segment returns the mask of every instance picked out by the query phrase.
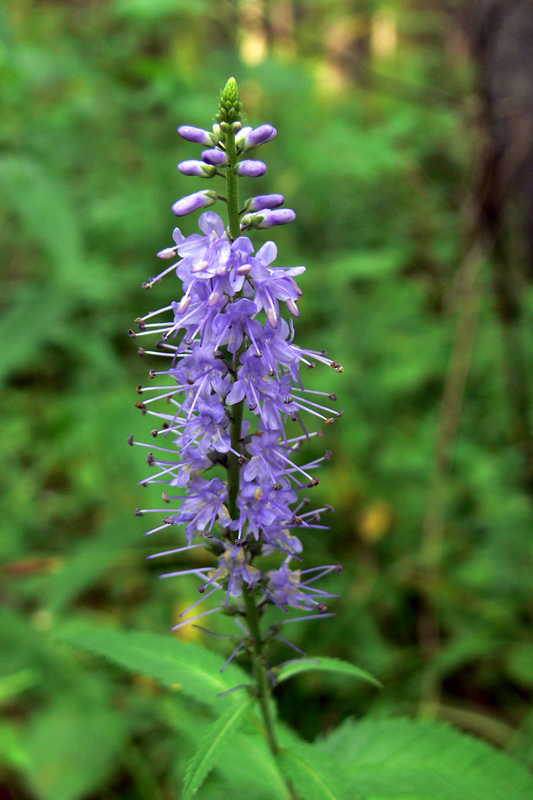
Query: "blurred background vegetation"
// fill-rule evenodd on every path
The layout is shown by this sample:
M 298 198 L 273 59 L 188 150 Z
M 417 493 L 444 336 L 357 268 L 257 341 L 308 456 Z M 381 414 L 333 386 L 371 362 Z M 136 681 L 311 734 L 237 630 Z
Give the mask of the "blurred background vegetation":
M 329 584 L 342 593 L 332 620 L 294 625 L 294 640 L 309 653 L 343 657 L 369 670 L 384 683 L 383 691 L 310 673 L 278 691 L 283 717 L 309 739 L 351 714 L 431 716 L 446 719 L 533 764 L 533 538 L 533 442 L 528 372 L 533 360 L 533 271 L 530 250 L 533 174 L 532 10 L 529 2 L 397 0 L 8 0 L 0 5 L 0 235 L 2 243 L 1 438 L 0 793 L 1 800 L 162 800 L 178 797 L 183 769 L 206 722 L 201 709 L 61 643 L 56 634 L 80 622 L 164 633 L 196 594 L 196 582 L 157 581 L 158 565 L 144 560 L 155 546 L 141 537 L 146 526 L 132 514 L 150 492 L 136 485 L 146 471 L 143 453 L 125 443 L 131 433 L 146 439 L 150 423 L 133 408 L 148 367 L 126 334 L 135 317 L 168 302 L 169 280 L 144 293 L 140 284 L 158 271 L 155 252 L 171 243 L 173 201 L 206 185 L 185 179 L 175 169 L 177 162 L 198 153 L 176 135 L 177 124 L 211 125 L 219 90 L 231 74 L 237 76 L 249 124 L 273 123 L 280 133 L 264 152 L 270 171 L 245 193 L 282 192 L 297 214 L 296 224 L 276 232 L 281 264 L 307 264 L 297 337 L 301 345 L 327 350 L 346 367 L 341 377 L 326 369 L 308 374 L 314 386 L 336 392 L 347 413 L 326 435 L 333 454 L 314 496 L 336 507 L 331 532 L 308 535 L 306 566 L 341 561 L 345 572 Z M 205 798 L 225 797 L 222 777 L 205 786 Z M 196 218 L 185 219 L 185 234 L 196 231 Z M 292 657 L 281 645 L 272 662 Z

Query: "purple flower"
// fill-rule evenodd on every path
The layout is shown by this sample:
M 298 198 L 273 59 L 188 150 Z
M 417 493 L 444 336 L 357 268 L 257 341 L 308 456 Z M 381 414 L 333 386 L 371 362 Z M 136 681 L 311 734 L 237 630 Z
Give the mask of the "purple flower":
M 217 149 L 210 149 L 202 152 L 202 159 L 205 163 L 216 166 L 222 166 L 227 164 L 227 157 L 226 153 L 221 150 Z
M 266 124 L 259 127 L 254 130 L 249 128 L 243 128 L 236 137 L 236 144 L 243 150 L 248 150 L 259 146 L 272 140 L 277 135 L 277 131 L 272 125 Z
M 230 229 L 219 215 L 209 210 L 199 217 L 200 232 L 185 237 L 178 227 L 173 230 L 174 246 L 163 248 L 157 256 L 170 262 L 161 273 L 144 284 L 147 288 L 175 273 L 182 287 L 173 301 L 137 320 L 138 332 L 129 331 L 134 338 L 154 337 L 151 349 L 139 348 L 139 355 L 159 357 L 161 369 L 151 369 L 149 385 L 137 387 L 141 398 L 136 405 L 151 422 L 153 443 L 129 443 L 149 448 L 147 463 L 151 473 L 140 484 L 164 486 L 163 501 L 169 508 L 138 510 L 138 514 L 163 513 L 162 522 L 151 529 L 150 534 L 174 525 L 184 529 L 186 545 L 153 556 L 165 556 L 194 547 L 206 547 L 217 565 L 164 573 L 164 577 L 195 573 L 202 582 L 199 587 L 200 597 L 183 615 L 217 592 L 224 592 L 223 608 L 252 588 L 263 604 L 325 612 L 324 599 L 334 596 L 313 584 L 336 568 L 291 569 L 292 559 L 302 562 L 306 531 L 327 528 L 321 517 L 331 507 L 312 508 L 306 493 L 319 483 L 315 471 L 332 455 L 328 452 L 302 465 L 298 456 L 303 445 L 322 431 L 309 430 L 309 420 L 329 425 L 343 412 L 334 410 L 335 394 L 304 388 L 299 369 L 321 363 L 341 372 L 343 367 L 323 353 L 301 349 L 294 341 L 293 317 L 299 316 L 297 304 L 302 292 L 296 281 L 306 268 L 275 266 L 278 251 L 274 242 L 265 242 L 257 251 L 248 236 L 239 234 L 239 216 L 241 230 L 286 224 L 295 218 L 294 210 L 277 208 L 284 203 L 283 195 L 273 194 L 249 198 L 241 211 L 234 205 Z M 256 177 L 267 171 L 264 162 L 252 160 L 236 161 L 241 153 L 271 140 L 277 133 L 271 125 L 241 128 L 239 120 L 214 126 L 213 133 L 189 126 L 178 128 L 181 137 L 210 148 L 202 152 L 202 160 L 183 161 L 178 168 L 182 174 L 211 178 L 227 165 L 228 185 L 240 175 Z M 223 200 L 215 191 L 200 191 L 176 201 L 171 211 L 178 217 Z M 262 556 L 282 555 L 282 565 L 265 573 L 257 565 Z M 210 609 L 177 624 L 177 628 L 216 610 Z M 236 134 L 237 157 L 225 137 Z M 229 187 L 225 202 L 232 203 Z M 243 640 L 230 658 L 245 644 Z
M 178 164 L 178 169 L 181 174 L 188 176 L 193 176 L 207 178 L 212 178 L 216 173 L 216 168 L 202 161 L 192 160 L 188 160 Z
M 178 132 L 181 137 L 191 142 L 203 145 L 212 146 L 216 144 L 217 140 L 216 136 L 212 133 L 196 127 L 184 125 L 178 128 Z
M 238 163 L 236 167 L 236 172 L 238 176 L 255 177 L 259 177 L 265 174 L 267 168 L 263 161 L 256 160 L 245 160 Z
M 272 194 L 268 195 L 256 196 L 245 201 L 244 208 L 245 212 L 251 212 L 266 209 L 273 209 L 283 205 L 285 200 L 283 195 L 279 194 Z
M 286 224 L 294 221 L 296 215 L 294 211 L 290 209 L 281 209 L 277 210 L 265 209 L 257 213 L 251 214 L 247 214 L 242 218 L 241 223 L 243 227 L 268 228 L 274 226 Z
M 200 191 L 182 198 L 172 205 L 172 212 L 177 216 L 185 216 L 197 210 L 211 205 L 215 203 L 217 199 L 216 192 L 208 190 L 204 191 Z

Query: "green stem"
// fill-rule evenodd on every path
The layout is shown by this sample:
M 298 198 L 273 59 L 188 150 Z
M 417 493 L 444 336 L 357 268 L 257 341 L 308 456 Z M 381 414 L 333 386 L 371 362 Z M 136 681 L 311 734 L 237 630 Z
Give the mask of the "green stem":
M 227 198 L 230 236 L 233 241 L 240 236 L 239 208 L 238 187 L 238 177 L 235 171 L 237 160 L 237 156 L 235 140 L 235 133 L 228 124 L 228 129 L 225 133 L 225 144 L 228 163 L 226 172 L 227 190 Z
M 252 640 L 253 658 L 253 669 L 257 695 L 261 709 L 267 740 L 272 753 L 277 754 L 279 749 L 275 734 L 274 722 L 271 710 L 270 697 L 270 690 L 263 651 L 264 644 L 261 633 L 259 613 L 253 592 L 244 587 L 243 594 L 246 610 L 246 616 Z M 227 194 L 230 238 L 234 241 L 240 234 L 238 187 L 238 177 L 235 171 L 237 157 L 234 132 L 228 128 L 225 133 L 225 144 L 228 160 L 226 177 L 227 183 Z M 238 519 L 239 515 L 237 504 L 240 481 L 240 464 L 238 455 L 230 451 L 228 461 L 228 511 L 233 520 Z M 231 420 L 230 433 L 232 449 L 240 453 L 244 400 L 231 406 Z

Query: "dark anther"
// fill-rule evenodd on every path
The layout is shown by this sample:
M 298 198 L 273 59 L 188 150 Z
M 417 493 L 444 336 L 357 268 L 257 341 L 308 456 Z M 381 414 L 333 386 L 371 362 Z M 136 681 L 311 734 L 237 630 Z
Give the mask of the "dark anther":
M 240 546 L 244 545 L 246 541 L 246 539 L 242 538 L 236 538 L 234 542 L 235 545 Z
M 311 504 L 309 503 L 311 502 L 310 499 L 308 497 L 304 497 L 301 502 L 305 505 Z
M 319 512 L 315 512 L 313 516 L 313 518 L 316 523 L 320 523 L 321 519 L 320 514 Z
M 153 369 L 152 368 L 149 372 L 149 375 L 151 379 L 154 379 L 156 374 L 156 371 Z
M 207 531 L 204 531 L 203 533 L 204 537 L 209 539 L 213 539 L 215 538 L 213 534 Z
M 330 425 L 334 424 L 335 420 L 334 418 L 328 418 L 330 419 L 326 419 L 325 422 L 326 425 Z
M 142 401 L 138 401 L 135 405 L 135 407 L 140 409 L 142 411 L 143 415 L 145 414 L 147 410 L 145 405 Z
M 127 440 L 129 445 L 132 446 L 133 446 L 134 442 L 134 436 L 132 435 L 130 436 L 129 436 Z
M 274 490 L 278 491 L 282 489 L 282 484 L 278 483 L 275 483 L 273 487 L 274 489 Z
M 327 510 L 331 512 L 335 512 L 335 508 L 332 505 L 326 504 L 325 503 L 324 508 Z
M 128 330 L 128 335 L 132 338 L 136 338 L 137 334 L 131 329 Z
M 149 483 L 145 481 L 141 481 L 143 482 L 139 482 L 141 483 L 139 484 L 145 488 L 147 488 L 148 484 Z
M 144 516 L 140 509 L 138 508 L 136 508 L 135 511 L 135 515 L 140 517 Z
M 336 369 L 341 365 L 338 362 L 334 361 L 333 360 L 330 364 L 331 367 L 335 369 Z
M 332 455 L 332 453 L 330 450 L 326 450 L 325 454 L 324 456 L 326 460 L 330 460 Z
M 275 377 L 275 373 L 276 374 L 274 370 L 272 370 L 269 372 L 269 376 L 271 377 Z
M 339 417 L 343 416 L 345 410 L 343 407 L 338 414 L 338 418 Z
M 312 369 L 316 367 L 316 363 L 314 362 L 310 362 L 308 365 L 308 369 Z
M 142 394 L 143 392 L 143 390 L 142 385 L 138 385 L 136 390 L 138 394 Z
M 156 438 L 159 432 L 157 429 L 153 429 L 151 432 L 152 437 Z
M 170 427 L 168 423 L 163 423 L 163 426 L 162 424 L 163 429 L 168 429 Z
M 319 613 L 323 613 L 327 612 L 328 608 L 326 604 L 324 603 L 319 603 L 317 607 L 317 611 L 318 609 Z
M 257 404 L 253 404 L 248 406 L 249 410 L 253 412 L 257 407 Z
M 143 282 L 141 286 L 142 286 L 143 289 L 151 289 L 153 284 L 152 284 L 151 280 L 150 282 Z
M 298 515 L 293 515 L 291 519 L 291 523 L 298 526 L 303 524 L 303 522 L 302 518 L 297 516 Z
M 263 353 L 260 351 L 258 352 L 254 352 L 253 356 L 254 355 L 257 358 L 261 358 L 263 357 Z
M 297 420 L 297 417 L 295 413 L 291 413 L 290 415 L 290 419 L 294 422 L 298 421 Z
M 337 401 L 338 398 L 337 398 L 336 394 L 332 393 L 328 395 L 328 396 L 331 401 Z
M 153 466 L 155 463 L 155 459 L 152 453 L 149 453 L 147 457 L 147 463 L 149 466 Z
M 337 563 L 335 567 L 335 572 L 338 574 L 342 574 L 343 570 L 343 568 L 341 564 L 339 563 Z
M 145 350 L 141 347 L 138 348 L 138 353 L 139 357 L 143 357 L 145 353 Z
M 159 350 L 165 349 L 164 348 L 164 341 L 162 340 L 160 340 L 156 343 L 155 348 Z
M 137 318 L 135 321 L 138 326 L 140 330 L 145 330 L 146 326 L 145 322 L 140 318 Z
M 169 496 L 165 490 L 162 494 L 162 498 L 164 502 L 170 504 L 171 500 Z
M 161 521 L 165 524 L 170 525 L 175 524 L 173 519 L 170 517 L 166 518 L 165 518 Z
M 293 398 L 289 395 L 284 399 L 284 403 L 287 404 L 289 404 L 293 402 Z
M 195 382 L 194 379 L 190 378 L 187 378 L 187 383 L 190 385 L 194 385 Z
M 205 593 L 206 589 L 206 585 L 204 584 L 203 584 L 198 587 L 198 592 L 201 594 Z
M 238 459 L 238 461 L 240 465 L 244 465 L 248 460 L 246 456 L 242 455 L 240 455 Z
M 318 485 L 319 485 L 320 481 L 318 478 L 314 478 L 307 484 L 307 488 L 312 488 Z

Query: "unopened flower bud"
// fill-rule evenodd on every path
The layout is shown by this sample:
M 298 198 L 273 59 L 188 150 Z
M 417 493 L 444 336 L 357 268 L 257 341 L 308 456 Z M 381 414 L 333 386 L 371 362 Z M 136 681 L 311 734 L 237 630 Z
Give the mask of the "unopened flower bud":
M 273 209 L 277 208 L 283 204 L 285 200 L 284 196 L 280 194 L 272 194 L 268 195 L 257 196 L 246 200 L 244 204 L 244 210 L 247 212 L 258 211 L 264 209 Z
M 207 164 L 218 166 L 224 166 L 227 162 L 227 155 L 221 150 L 214 148 L 202 152 L 202 160 Z
M 215 203 L 217 199 L 217 194 L 213 191 L 208 190 L 204 191 L 200 191 L 184 197 L 177 201 L 172 207 L 172 212 L 177 216 L 184 216 L 197 210 L 211 205 Z
M 244 160 L 236 165 L 235 171 L 237 175 L 249 177 L 259 177 L 265 174 L 267 168 L 263 161 L 255 160 Z
M 245 126 L 239 131 L 235 138 L 235 142 L 237 147 L 241 147 L 247 135 L 251 134 L 254 129 L 250 126 Z
M 199 128 L 192 126 L 185 125 L 178 128 L 178 132 L 180 136 L 188 141 L 199 144 L 209 146 L 216 144 L 216 139 L 214 134 Z
M 296 216 L 294 211 L 290 209 L 279 209 L 277 210 L 265 209 L 260 212 L 252 214 L 247 214 L 242 217 L 241 224 L 244 228 L 250 226 L 256 228 L 267 228 L 278 225 L 286 224 L 292 222 Z
M 216 173 L 216 169 L 215 167 L 198 160 L 187 160 L 178 164 L 178 169 L 181 174 L 188 176 L 192 176 L 206 178 L 212 178 Z
M 237 144 L 244 150 L 248 150 L 259 146 L 272 140 L 277 134 L 277 130 L 272 125 L 266 124 L 252 130 L 243 129 L 240 133 Z M 248 132 L 243 136 L 244 130 Z

